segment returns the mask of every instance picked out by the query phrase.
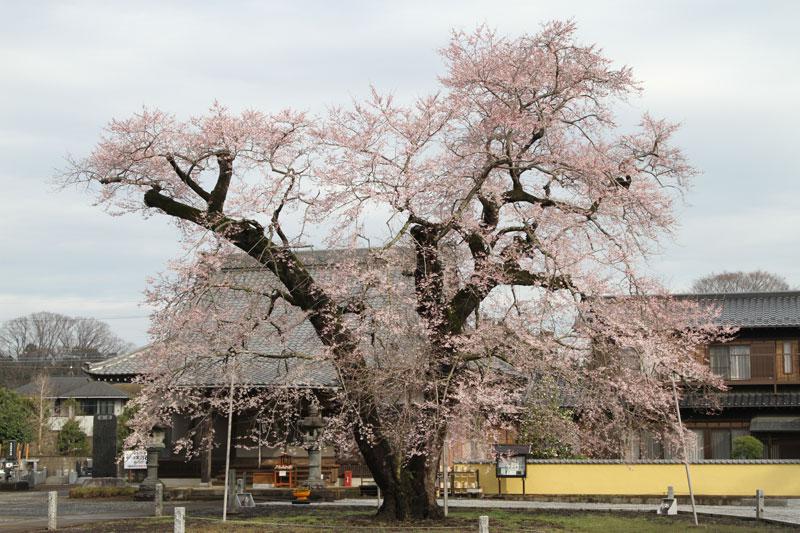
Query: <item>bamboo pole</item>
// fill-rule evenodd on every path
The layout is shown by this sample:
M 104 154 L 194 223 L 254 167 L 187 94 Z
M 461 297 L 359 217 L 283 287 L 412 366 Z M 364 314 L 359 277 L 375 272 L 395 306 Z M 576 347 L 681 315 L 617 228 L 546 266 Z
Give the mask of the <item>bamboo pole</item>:
M 680 410 L 679 402 L 674 377 L 671 378 L 671 379 L 678 424 L 681 435 L 682 448 L 683 452 L 683 461 L 684 463 L 691 503 L 694 522 L 695 526 L 698 526 L 698 521 L 692 484 L 691 478 L 685 437 Z
M 232 422 L 235 382 L 235 373 L 231 363 L 231 377 L 229 393 L 227 429 L 226 450 L 225 475 L 225 484 L 223 500 L 223 522 L 227 521 L 227 515 L 230 484 L 229 480 L 230 464 L 230 457 L 232 434 Z

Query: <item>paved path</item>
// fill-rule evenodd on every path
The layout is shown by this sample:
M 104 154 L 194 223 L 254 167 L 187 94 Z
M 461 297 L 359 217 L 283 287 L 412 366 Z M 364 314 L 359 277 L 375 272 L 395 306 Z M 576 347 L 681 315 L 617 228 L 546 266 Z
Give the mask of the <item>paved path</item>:
M 497 509 L 566 510 L 587 511 L 621 511 L 654 513 L 657 506 L 649 504 L 576 503 L 572 502 L 551 502 L 487 499 L 449 499 L 449 505 L 453 507 Z M 776 507 L 766 506 L 764 514 L 764 518 L 777 522 L 795 525 L 800 525 L 800 500 L 790 500 L 790 504 L 785 507 Z M 697 505 L 697 514 L 703 514 L 755 518 L 755 507 L 747 506 L 729 506 Z M 344 499 L 333 502 L 322 502 L 311 505 L 330 506 L 344 506 L 377 507 L 377 501 L 373 499 Z M 291 502 L 260 502 L 256 505 L 291 505 Z M 688 505 L 681 505 L 678 511 L 690 513 L 692 508 Z M 438 503 L 443 504 L 441 498 Z
M 92 522 L 153 516 L 154 508 L 152 502 L 138 502 L 127 500 L 69 499 L 67 489 L 58 490 L 58 526 L 74 525 Z M 47 527 L 47 491 L 30 491 L 8 492 L 0 492 L 0 529 L 3 533 L 39 530 Z M 188 507 L 187 511 L 190 515 L 208 507 L 210 502 L 164 502 L 164 515 L 172 515 L 175 504 Z M 221 508 L 221 501 L 217 507 Z

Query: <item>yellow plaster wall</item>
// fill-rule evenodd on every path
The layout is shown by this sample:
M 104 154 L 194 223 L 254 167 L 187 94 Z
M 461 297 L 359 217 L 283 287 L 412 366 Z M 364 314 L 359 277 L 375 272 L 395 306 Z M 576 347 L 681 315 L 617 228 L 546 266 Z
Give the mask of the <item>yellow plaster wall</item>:
M 526 494 L 555 495 L 660 495 L 666 493 L 667 486 L 672 485 L 677 495 L 689 495 L 684 466 L 680 464 L 552 464 L 527 464 Z M 767 496 L 800 497 L 800 464 L 691 464 L 690 469 L 695 494 L 712 496 L 753 496 L 757 489 L 763 489 Z M 480 473 L 480 485 L 485 494 L 498 494 L 498 487 L 494 464 L 463 464 L 470 470 L 478 469 Z M 502 494 L 522 494 L 522 480 L 518 478 L 500 478 Z

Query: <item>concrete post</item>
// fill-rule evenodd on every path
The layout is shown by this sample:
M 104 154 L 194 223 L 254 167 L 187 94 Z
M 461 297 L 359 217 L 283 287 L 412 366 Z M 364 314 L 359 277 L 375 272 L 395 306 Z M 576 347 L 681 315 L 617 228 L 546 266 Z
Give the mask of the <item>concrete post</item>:
M 163 486 L 161 483 L 157 483 L 154 488 L 155 489 L 154 498 L 154 516 L 159 517 L 163 516 Z
M 668 486 L 667 494 L 667 498 L 670 499 L 674 499 L 674 487 L 672 486 Z
M 489 533 L 489 517 L 485 515 L 479 516 L 478 533 Z
M 57 530 L 57 501 L 58 493 L 55 491 L 48 491 L 48 530 Z
M 174 533 L 185 533 L 185 507 L 174 507 Z
M 756 515 L 756 519 L 763 519 L 764 509 L 764 491 L 761 489 L 757 489 L 756 494 L 756 509 L 755 507 Z

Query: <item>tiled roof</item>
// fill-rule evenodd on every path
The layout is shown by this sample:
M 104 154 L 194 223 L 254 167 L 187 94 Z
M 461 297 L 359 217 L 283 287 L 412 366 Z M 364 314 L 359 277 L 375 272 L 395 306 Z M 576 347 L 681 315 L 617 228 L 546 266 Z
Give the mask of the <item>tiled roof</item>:
M 147 345 L 126 354 L 112 357 L 96 363 L 87 363 L 84 367 L 84 371 L 88 374 L 94 376 L 103 376 L 118 375 L 122 376 L 131 375 L 135 375 L 143 372 L 146 367 L 143 357 L 151 346 Z
M 761 408 L 784 407 L 800 407 L 800 392 L 782 392 L 778 393 L 766 392 L 729 392 L 716 394 L 719 408 Z M 702 409 L 711 407 L 711 402 L 701 396 L 689 395 L 681 401 L 681 407 Z
M 682 294 L 675 297 L 695 300 L 710 306 L 718 307 L 720 312 L 717 321 L 720 325 L 752 328 L 773 327 L 800 327 L 800 291 L 786 291 L 784 292 L 746 293 L 712 294 Z
M 107 383 L 93 381 L 86 377 L 48 377 L 47 398 L 103 398 L 126 399 L 130 396 L 124 392 Z M 34 381 L 16 389 L 15 392 L 24 395 L 30 396 L 39 394 L 37 385 Z
M 252 386 L 333 387 L 338 383 L 336 371 L 331 364 L 314 357 L 324 353 L 324 347 L 311 323 L 297 310 L 279 300 L 273 316 L 276 322 L 293 325 L 278 333 L 268 323 L 248 338 L 246 349 L 259 355 L 237 355 L 240 366 L 239 376 Z M 220 305 L 233 312 L 252 313 L 255 306 L 264 305 L 264 294 L 281 285 L 275 276 L 258 262 L 244 254 L 235 254 L 227 259 L 220 275 L 224 277 L 226 286 L 233 286 L 243 290 L 228 290 L 212 296 L 216 305 Z M 86 365 L 83 371 L 98 379 L 129 378 L 135 375 L 144 374 L 154 367 L 150 345 L 133 352 Z M 191 367 L 181 372 L 180 382 L 199 386 L 212 386 L 223 385 L 229 380 L 222 357 L 209 357 L 192 361 Z M 319 279 L 325 275 L 334 259 L 343 257 L 341 251 L 324 250 L 298 253 L 306 267 Z M 348 251 L 347 260 L 366 261 L 366 250 Z M 388 271 L 402 284 L 402 268 L 392 268 Z M 355 293 L 362 288 L 355 286 L 345 290 Z M 370 300 L 382 297 L 378 294 Z
M 800 417 L 796 416 L 758 416 L 752 418 L 750 424 L 750 432 L 796 432 L 800 431 Z

